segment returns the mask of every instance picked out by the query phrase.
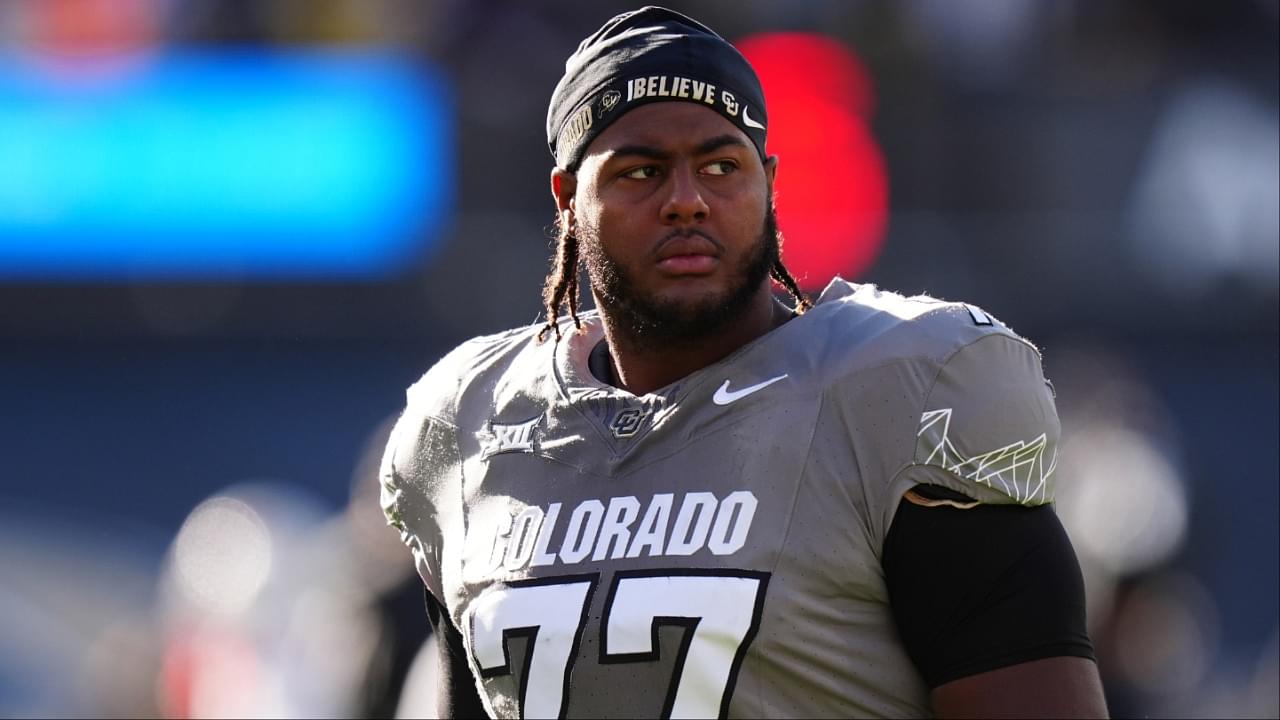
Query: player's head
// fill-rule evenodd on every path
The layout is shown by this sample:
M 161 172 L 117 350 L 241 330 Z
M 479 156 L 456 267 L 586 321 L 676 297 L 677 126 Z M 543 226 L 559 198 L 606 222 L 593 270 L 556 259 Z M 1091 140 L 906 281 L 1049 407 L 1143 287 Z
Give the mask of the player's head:
M 732 320 L 775 279 L 791 291 L 801 312 L 810 305 L 780 260 L 780 241 L 773 212 L 772 189 L 778 159 L 765 154 L 767 119 L 762 88 L 750 65 L 735 48 L 705 26 L 670 10 L 648 7 L 614 17 L 579 45 L 553 95 L 547 118 L 548 144 L 557 164 L 551 180 L 559 211 L 557 257 L 543 293 L 549 322 L 542 332 L 555 331 L 560 308 L 566 301 L 576 325 L 578 260 L 585 264 L 598 305 L 617 320 L 631 322 L 631 337 L 692 338 Z

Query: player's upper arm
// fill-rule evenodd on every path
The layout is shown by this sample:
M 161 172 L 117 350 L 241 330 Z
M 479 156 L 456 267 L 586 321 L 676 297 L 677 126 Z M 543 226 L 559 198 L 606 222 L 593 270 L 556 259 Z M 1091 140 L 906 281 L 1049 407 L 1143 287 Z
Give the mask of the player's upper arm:
M 450 619 L 447 611 L 428 590 L 424 595 L 428 617 L 437 635 L 438 640 L 437 705 L 438 716 L 442 718 L 483 718 L 487 717 L 475 680 L 468 663 L 463 636 Z
M 974 505 L 963 496 L 932 485 L 916 487 L 901 503 L 883 550 L 883 565 L 893 614 L 906 650 L 932 691 L 939 716 L 1100 716 L 1106 712 L 1086 626 L 1084 588 L 1079 566 L 1066 534 L 1050 506 Z
M 935 714 L 938 718 L 1106 718 L 1108 714 L 1101 684 L 1095 664 L 1091 660 L 1075 657 L 1052 657 L 1018 664 L 979 674 L 958 679 L 934 689 L 932 696 Z

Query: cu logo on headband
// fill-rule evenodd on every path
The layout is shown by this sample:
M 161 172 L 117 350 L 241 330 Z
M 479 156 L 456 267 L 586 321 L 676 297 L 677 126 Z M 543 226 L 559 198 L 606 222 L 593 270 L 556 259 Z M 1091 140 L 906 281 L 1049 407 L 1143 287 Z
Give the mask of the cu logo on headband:
M 601 105 L 599 115 L 601 118 L 606 113 L 612 110 L 617 104 L 621 98 L 621 93 L 616 90 L 608 90 L 601 98 Z

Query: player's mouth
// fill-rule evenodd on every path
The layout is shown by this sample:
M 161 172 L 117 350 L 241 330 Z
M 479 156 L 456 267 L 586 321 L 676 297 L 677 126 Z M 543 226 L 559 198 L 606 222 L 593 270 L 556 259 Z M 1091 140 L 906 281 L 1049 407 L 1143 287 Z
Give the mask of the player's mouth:
M 669 237 L 660 244 L 656 256 L 656 265 L 663 272 L 670 275 L 706 275 L 714 272 L 719 263 L 720 247 L 708 237 L 700 233 L 694 233 L 687 236 L 677 235 Z
M 719 262 L 718 258 L 710 255 L 694 254 L 681 254 L 662 259 L 658 264 L 659 269 L 670 275 L 706 275 L 712 273 Z

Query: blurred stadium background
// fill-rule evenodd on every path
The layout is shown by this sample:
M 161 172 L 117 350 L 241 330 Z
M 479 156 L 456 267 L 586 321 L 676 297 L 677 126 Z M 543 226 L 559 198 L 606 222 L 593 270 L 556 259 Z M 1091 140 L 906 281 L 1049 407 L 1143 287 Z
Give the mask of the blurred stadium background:
M 408 556 L 376 511 L 373 468 L 406 386 L 457 341 L 535 320 L 552 216 L 543 125 L 548 96 L 576 42 L 631 3 L 368 0 L 0 0 L 0 716 L 411 716 L 429 713 L 429 667 L 412 664 L 427 630 Z M 1042 346 L 1065 426 L 1059 507 L 1086 569 L 1092 630 L 1115 716 L 1278 717 L 1278 657 L 1278 181 L 1278 3 L 1274 1 L 901 0 L 671 3 L 733 39 L 759 67 L 771 106 L 771 150 L 781 155 L 778 208 L 792 268 L 814 290 L 834 275 L 981 304 Z

